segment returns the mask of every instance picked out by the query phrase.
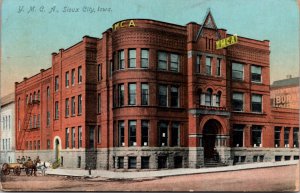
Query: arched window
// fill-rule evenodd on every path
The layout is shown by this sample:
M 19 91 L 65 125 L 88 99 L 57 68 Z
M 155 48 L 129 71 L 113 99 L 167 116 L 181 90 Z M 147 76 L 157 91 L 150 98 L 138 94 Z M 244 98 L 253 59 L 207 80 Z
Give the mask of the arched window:
M 36 100 L 36 92 L 34 90 L 33 99 L 34 100 Z
M 38 90 L 37 99 L 39 102 L 40 100 L 40 90 Z
M 207 91 L 205 95 L 205 105 L 207 106 L 211 106 L 212 98 L 212 89 L 208 88 L 210 89 L 207 89 Z
M 216 106 L 219 107 L 220 107 L 221 101 L 220 102 L 221 98 L 221 91 L 217 91 L 219 92 L 216 94 Z

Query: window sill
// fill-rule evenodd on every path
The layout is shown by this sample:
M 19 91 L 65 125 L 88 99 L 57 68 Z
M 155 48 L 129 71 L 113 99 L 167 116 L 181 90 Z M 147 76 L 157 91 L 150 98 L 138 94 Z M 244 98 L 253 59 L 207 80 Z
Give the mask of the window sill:
M 251 83 L 256 84 L 262 85 L 264 83 L 261 82 L 251 81 Z
M 81 113 L 79 114 L 77 114 L 77 116 L 81 116 L 83 114 Z

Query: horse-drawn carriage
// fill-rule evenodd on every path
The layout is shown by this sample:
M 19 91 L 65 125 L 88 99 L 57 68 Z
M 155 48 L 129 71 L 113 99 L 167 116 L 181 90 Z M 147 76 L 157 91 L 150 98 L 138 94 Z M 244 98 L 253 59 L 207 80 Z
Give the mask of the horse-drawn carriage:
M 22 163 L 4 163 L 2 166 L 2 172 L 4 175 L 8 175 L 12 172 L 11 171 L 16 175 L 18 176 L 20 175 L 22 170 L 25 170 L 27 176 L 32 175 L 32 173 L 34 169 L 35 168 L 30 167 L 26 167 L 26 165 Z

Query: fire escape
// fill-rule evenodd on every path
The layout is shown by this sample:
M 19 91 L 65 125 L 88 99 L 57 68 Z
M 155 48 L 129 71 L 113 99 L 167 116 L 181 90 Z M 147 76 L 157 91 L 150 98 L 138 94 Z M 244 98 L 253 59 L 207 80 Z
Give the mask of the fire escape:
M 38 100 L 31 100 L 33 101 L 29 101 L 26 106 L 25 115 L 22 125 L 21 130 L 20 130 L 18 135 L 17 142 L 18 142 L 17 149 L 22 150 L 24 150 L 24 147 L 22 145 L 25 137 L 25 133 L 30 131 L 32 129 L 27 127 L 30 121 L 31 117 L 31 115 L 34 105 L 38 104 L 41 102 Z

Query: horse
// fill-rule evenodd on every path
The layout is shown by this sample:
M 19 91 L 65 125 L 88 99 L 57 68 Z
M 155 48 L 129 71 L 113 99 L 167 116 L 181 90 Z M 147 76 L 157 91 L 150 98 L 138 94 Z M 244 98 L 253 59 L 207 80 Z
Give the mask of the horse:
M 31 170 L 30 176 L 31 174 L 31 177 L 33 172 L 34 172 L 34 176 L 38 176 L 36 174 L 37 168 L 37 164 L 40 163 L 40 160 L 33 160 L 35 161 L 30 160 L 28 162 L 27 160 L 24 164 L 23 162 L 23 167 L 25 167 L 26 173 L 28 175 L 30 171 Z
M 48 161 L 39 161 L 41 162 L 37 163 L 37 169 L 42 171 L 42 175 L 45 175 L 45 170 L 48 168 L 52 168 L 52 163 Z

